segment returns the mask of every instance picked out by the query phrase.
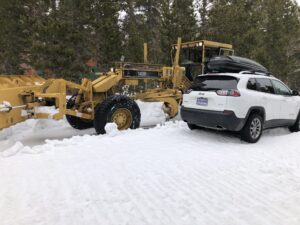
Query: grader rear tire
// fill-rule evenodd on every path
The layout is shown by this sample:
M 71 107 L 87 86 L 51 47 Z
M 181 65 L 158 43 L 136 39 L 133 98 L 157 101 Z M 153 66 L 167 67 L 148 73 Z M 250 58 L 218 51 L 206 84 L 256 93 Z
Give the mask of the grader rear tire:
M 93 120 L 89 120 L 81 119 L 81 118 L 69 115 L 66 115 L 66 118 L 68 122 L 71 126 L 72 127 L 76 129 L 81 130 L 88 129 L 94 127 L 94 125 Z M 67 109 L 72 109 L 75 105 L 76 94 L 68 100 L 67 105 Z
M 104 101 L 96 106 L 95 113 L 94 126 L 98 134 L 106 134 L 105 127 L 107 123 L 115 123 L 118 127 L 119 130 L 133 129 L 137 129 L 140 125 L 141 115 L 140 110 L 138 106 L 135 101 L 125 96 L 112 96 L 108 98 Z

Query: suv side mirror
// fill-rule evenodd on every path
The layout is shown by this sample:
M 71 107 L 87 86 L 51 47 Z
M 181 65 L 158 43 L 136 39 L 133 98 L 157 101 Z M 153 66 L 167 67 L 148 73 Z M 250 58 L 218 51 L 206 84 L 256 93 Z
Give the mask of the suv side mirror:
M 299 92 L 295 90 L 292 91 L 292 96 L 299 96 Z

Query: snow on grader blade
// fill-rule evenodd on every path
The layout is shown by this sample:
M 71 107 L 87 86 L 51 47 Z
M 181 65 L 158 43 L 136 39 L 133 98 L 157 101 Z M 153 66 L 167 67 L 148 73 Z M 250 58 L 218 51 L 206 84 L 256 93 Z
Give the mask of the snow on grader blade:
M 233 51 L 231 45 L 225 45 L 221 43 L 204 41 L 198 41 L 185 43 L 181 43 L 180 37 L 175 48 L 174 62 L 172 67 L 149 64 L 147 58 L 148 52 L 146 43 L 144 46 L 144 63 L 117 63 L 112 70 L 99 76 L 96 80 L 82 79 L 81 85 L 62 79 L 44 79 L 38 76 L 19 75 L 0 75 L 0 129 L 7 128 L 17 123 L 30 119 L 49 119 L 60 120 L 65 116 L 70 125 L 74 128 L 79 129 L 85 129 L 94 127 L 98 134 L 105 134 L 105 124 L 112 122 L 116 124 L 120 130 L 139 128 L 141 116 L 139 107 L 134 100 L 140 100 L 148 102 L 164 102 L 163 111 L 171 118 L 175 117 L 179 110 L 179 106 L 182 100 L 182 95 L 191 85 L 191 77 L 202 74 L 206 60 L 206 55 L 213 56 L 223 54 L 228 54 Z M 183 50 L 185 64 L 180 62 L 180 53 L 181 49 Z M 194 56 L 201 61 L 194 62 L 195 58 L 191 59 L 186 56 Z M 75 93 L 68 101 L 67 94 Z M 44 109 L 51 106 L 52 111 Z M 195 71 L 188 76 L 187 73 Z

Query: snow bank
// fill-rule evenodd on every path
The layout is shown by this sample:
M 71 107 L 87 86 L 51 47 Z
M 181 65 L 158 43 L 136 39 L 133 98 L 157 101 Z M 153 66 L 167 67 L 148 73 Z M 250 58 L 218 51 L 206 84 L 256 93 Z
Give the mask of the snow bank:
M 161 102 L 154 102 L 148 103 L 150 102 L 142 102 L 144 101 L 136 100 L 137 104 L 138 104 L 141 111 L 141 126 L 144 127 L 156 125 L 166 121 L 166 116 L 164 112 L 163 111 L 163 103 Z
M 46 140 L 50 139 L 51 140 L 56 139 L 61 140 L 65 138 L 69 138 L 76 135 L 95 134 L 95 130 L 92 129 L 81 131 L 76 130 L 70 127 L 66 120 L 55 121 L 50 119 L 51 120 L 28 120 L 22 123 L 16 125 L 7 129 L 0 131 L 0 153 L 4 151 L 11 151 L 9 148 L 13 147 L 17 142 L 26 146 L 32 147 L 37 145 L 44 144 Z M 165 122 L 166 118 L 164 113 L 162 109 L 162 103 L 158 102 L 149 103 L 138 101 L 137 102 L 141 110 L 141 126 L 144 127 L 154 126 L 161 123 Z M 36 113 L 49 113 L 50 117 L 57 113 L 57 109 L 54 107 L 35 107 Z M 117 130 L 112 131 L 111 135 L 113 136 L 118 134 Z M 110 133 L 110 124 L 108 127 Z
M 74 129 L 68 124 L 66 120 L 55 121 L 53 120 L 35 120 L 31 119 L 24 122 L 11 127 L 0 131 L 0 156 L 5 151 L 12 151 L 9 149 L 18 143 L 18 142 L 23 145 L 31 147 L 33 146 L 45 144 L 45 141 L 49 139 L 52 140 L 60 140 L 65 138 L 69 138 L 75 135 L 94 134 L 96 130 L 90 129 L 83 131 L 79 131 Z

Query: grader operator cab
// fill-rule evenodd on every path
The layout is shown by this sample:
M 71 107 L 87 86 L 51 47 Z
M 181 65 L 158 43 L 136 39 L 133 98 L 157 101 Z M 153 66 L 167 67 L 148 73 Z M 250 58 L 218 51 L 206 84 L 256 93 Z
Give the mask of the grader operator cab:
M 164 111 L 171 119 L 177 115 L 182 99 L 182 93 L 190 87 L 191 83 L 191 78 L 202 73 L 204 68 L 207 57 L 226 54 L 233 51 L 231 45 L 225 45 L 220 43 L 201 41 L 195 42 L 181 43 L 180 37 L 175 48 L 173 66 L 153 65 L 148 63 L 147 54 L 147 45 L 144 46 L 144 63 L 140 64 L 134 63 L 116 63 L 115 67 L 95 80 L 83 79 L 81 85 L 62 79 L 44 79 L 38 76 L 16 75 L 4 75 L 0 76 L 0 129 L 6 128 L 28 119 L 52 119 L 59 120 L 66 116 L 67 120 L 73 128 L 80 129 L 95 128 L 98 134 L 105 134 L 105 125 L 110 122 L 114 122 L 121 131 L 128 128 L 135 129 L 139 127 L 141 116 L 139 107 L 134 100 L 139 100 L 151 102 L 156 101 L 164 102 Z M 67 100 L 67 95 L 72 92 L 77 93 Z M 198 66 L 202 66 L 200 70 L 196 69 Z M 52 107 L 51 111 L 44 109 Z
M 186 77 L 192 82 L 197 75 L 206 73 L 206 66 L 210 59 L 215 56 L 228 55 L 234 55 L 234 51 L 232 45 L 216 42 L 204 40 L 198 40 L 200 41 L 187 42 L 181 44 L 180 56 L 179 65 L 185 68 L 186 72 Z M 172 52 L 173 57 L 176 53 L 177 49 L 177 45 L 173 45 Z

